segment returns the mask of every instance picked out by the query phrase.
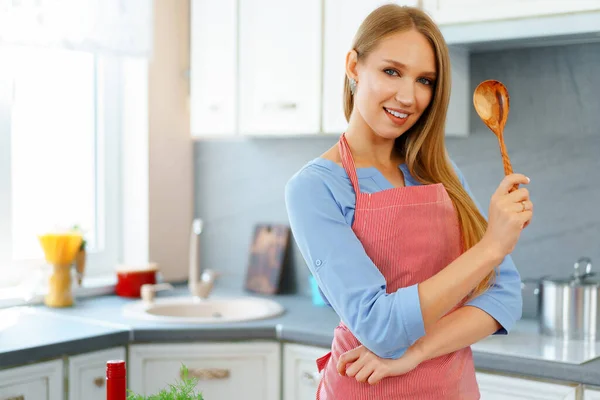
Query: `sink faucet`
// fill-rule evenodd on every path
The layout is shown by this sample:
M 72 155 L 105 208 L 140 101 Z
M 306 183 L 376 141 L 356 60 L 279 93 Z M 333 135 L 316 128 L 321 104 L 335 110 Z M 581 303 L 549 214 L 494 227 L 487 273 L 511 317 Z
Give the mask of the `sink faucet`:
M 190 239 L 190 259 L 188 283 L 188 288 L 192 296 L 196 298 L 207 299 L 212 290 L 216 279 L 219 275 L 217 272 L 209 269 L 204 270 L 198 280 L 199 266 L 200 238 L 203 228 L 203 221 L 197 218 L 193 220 Z
M 156 295 L 158 291 L 168 290 L 172 290 L 175 288 L 171 284 L 167 283 L 162 283 L 158 284 L 143 284 L 141 287 L 141 297 L 144 302 L 148 304 L 152 304 Z

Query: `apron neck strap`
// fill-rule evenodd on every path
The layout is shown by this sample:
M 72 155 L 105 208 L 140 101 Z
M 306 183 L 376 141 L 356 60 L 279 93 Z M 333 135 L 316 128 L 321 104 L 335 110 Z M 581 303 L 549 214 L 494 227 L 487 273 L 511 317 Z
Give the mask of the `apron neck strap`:
M 342 164 L 346 172 L 349 177 L 356 194 L 360 193 L 359 184 L 354 161 L 347 141 L 344 133 L 343 133 L 338 143 L 339 150 L 342 161 Z

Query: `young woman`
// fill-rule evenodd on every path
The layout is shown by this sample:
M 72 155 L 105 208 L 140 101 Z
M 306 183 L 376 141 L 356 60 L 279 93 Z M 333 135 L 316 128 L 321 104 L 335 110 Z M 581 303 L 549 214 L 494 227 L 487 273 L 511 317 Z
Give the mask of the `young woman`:
M 521 315 L 520 277 L 509 255 L 514 248 L 525 225 L 531 220 L 533 205 L 525 188 L 513 190 L 513 186 L 530 182 L 526 176 L 515 173 L 504 178 L 491 198 L 487 222 L 473 199 L 462 173 L 447 157 L 444 140 L 444 127 L 450 92 L 450 70 L 448 49 L 438 28 L 426 14 L 415 8 L 386 5 L 374 10 L 360 26 L 346 60 L 344 103 L 348 126 L 338 144 L 304 166 L 286 185 L 286 203 L 293 235 L 325 298 L 342 320 L 334 332 L 331 352 L 316 361 L 323 374 L 316 399 L 411 399 L 479 399 L 479 394 L 470 345 L 489 335 L 508 332 Z

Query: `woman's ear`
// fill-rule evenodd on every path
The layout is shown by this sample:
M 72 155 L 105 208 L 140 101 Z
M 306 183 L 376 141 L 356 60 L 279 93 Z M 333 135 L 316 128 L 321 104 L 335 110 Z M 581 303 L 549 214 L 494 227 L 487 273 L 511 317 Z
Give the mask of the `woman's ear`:
M 358 73 L 357 69 L 358 57 L 356 50 L 352 49 L 347 53 L 346 58 L 346 74 L 348 78 L 349 79 L 353 79 L 358 82 Z

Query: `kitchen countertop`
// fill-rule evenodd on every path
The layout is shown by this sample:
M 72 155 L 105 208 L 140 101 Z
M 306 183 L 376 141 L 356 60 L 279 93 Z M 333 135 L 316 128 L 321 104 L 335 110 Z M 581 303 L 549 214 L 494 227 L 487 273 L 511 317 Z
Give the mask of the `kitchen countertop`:
M 278 302 L 286 309 L 283 315 L 271 319 L 239 323 L 201 325 L 164 323 L 133 319 L 122 314 L 122 307 L 133 301 L 115 296 L 105 296 L 78 300 L 74 307 L 63 309 L 51 309 L 44 306 L 17 307 L 0 310 L 0 369 L 49 359 L 135 343 L 195 341 L 226 341 L 259 339 L 284 341 L 324 347 L 329 347 L 333 337 L 333 331 L 340 320 L 330 308 L 313 306 L 309 298 L 297 295 L 269 296 Z M 475 364 L 478 369 L 534 377 L 596 385 L 600 385 L 600 342 L 563 341 L 538 335 L 536 321 L 523 320 L 518 322 L 509 336 L 495 335 L 472 346 Z M 232 291 L 216 288 L 214 296 L 241 295 L 240 291 Z M 178 289 L 170 295 L 186 295 L 185 289 Z

